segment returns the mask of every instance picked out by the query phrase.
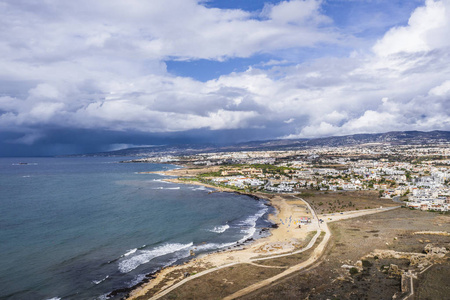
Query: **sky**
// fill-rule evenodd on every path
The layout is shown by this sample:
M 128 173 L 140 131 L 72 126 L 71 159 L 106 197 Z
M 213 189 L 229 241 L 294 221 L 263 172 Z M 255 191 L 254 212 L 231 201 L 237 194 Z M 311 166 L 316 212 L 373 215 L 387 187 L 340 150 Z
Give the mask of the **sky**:
M 42 156 L 99 152 L 137 146 L 188 143 L 204 143 L 223 144 L 257 140 L 285 138 L 307 138 L 404 130 L 450 130 L 450 0 L 109 0 L 50 0 L 42 1 L 20 0 L 0 0 L 0 156 Z

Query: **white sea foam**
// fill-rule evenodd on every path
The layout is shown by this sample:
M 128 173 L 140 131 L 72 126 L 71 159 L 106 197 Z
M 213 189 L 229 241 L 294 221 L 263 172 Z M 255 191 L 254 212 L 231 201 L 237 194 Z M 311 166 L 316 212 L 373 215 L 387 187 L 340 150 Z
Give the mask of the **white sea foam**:
M 256 225 L 256 221 L 264 215 L 268 210 L 268 209 L 269 208 L 265 207 L 260 210 L 254 215 L 250 216 L 246 219 L 243 221 L 238 223 L 239 225 L 244 226 L 252 226 Z
M 123 255 L 125 257 L 130 255 L 136 252 L 137 250 L 137 248 L 133 248 L 135 249 L 132 249 L 127 252 Z
M 156 187 L 158 188 L 153 188 L 153 189 L 168 190 L 178 190 L 181 188 L 179 187 Z
M 212 192 L 213 190 L 208 188 L 204 186 L 200 186 L 198 187 L 192 187 L 191 190 L 196 191 L 201 191 Z
M 97 285 L 109 278 L 109 275 L 108 275 L 102 279 L 98 280 L 93 280 L 92 282 Z
M 239 240 L 239 242 L 243 242 L 252 237 L 253 237 L 254 233 L 256 232 L 256 228 L 254 227 L 250 227 L 250 228 L 240 231 L 246 234 L 244 236 L 243 238 Z
M 142 250 L 138 251 L 130 258 L 125 259 L 119 262 L 119 271 L 123 273 L 127 273 L 135 269 L 139 266 L 148 262 L 157 257 L 158 257 L 177 252 L 181 250 L 185 250 L 192 246 L 194 243 L 184 244 L 174 243 L 176 244 L 166 244 L 155 248 L 151 250 Z
M 55 297 L 47 299 L 48 300 L 61 300 L 61 298 L 59 297 Z
M 217 233 L 222 233 L 226 231 L 226 230 L 230 228 L 230 227 L 227 223 L 226 225 L 220 226 L 215 226 L 213 229 L 209 230 L 209 231 Z
M 232 243 L 211 243 L 199 245 L 193 247 L 193 251 L 204 251 L 216 249 L 219 249 L 231 246 L 237 244 L 234 242 L 230 242 Z
M 244 237 L 239 240 L 239 242 L 242 242 L 253 236 L 256 231 L 256 224 L 257 220 L 263 216 L 268 210 L 269 209 L 265 206 L 260 210 L 256 213 L 256 214 L 249 217 L 245 220 L 237 224 L 240 224 L 238 225 L 245 227 L 240 231 L 245 234 Z
M 164 181 L 165 180 L 159 179 L 153 179 L 154 182 L 161 182 L 168 183 Z
M 145 280 L 145 276 L 144 274 L 140 274 L 138 275 L 130 282 L 128 284 L 129 287 L 132 287 L 139 283 L 143 281 L 144 278 Z
M 213 191 L 212 190 L 204 186 L 194 186 L 196 187 L 191 187 L 192 190 L 209 191 Z

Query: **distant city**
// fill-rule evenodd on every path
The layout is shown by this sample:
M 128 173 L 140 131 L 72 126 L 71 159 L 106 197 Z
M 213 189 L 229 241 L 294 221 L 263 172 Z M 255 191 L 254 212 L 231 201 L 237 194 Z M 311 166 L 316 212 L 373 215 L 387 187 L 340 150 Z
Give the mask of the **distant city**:
M 364 144 L 345 146 L 310 146 L 306 149 L 292 150 L 210 152 L 187 155 L 162 155 L 132 160 L 136 162 L 176 163 L 197 167 L 202 166 L 206 167 L 219 166 L 212 172 L 206 171 L 195 179 L 207 184 L 229 187 L 242 191 L 262 191 L 278 193 L 293 193 L 307 190 L 324 192 L 370 190 L 378 191 L 380 198 L 392 199 L 414 209 L 440 211 L 448 211 L 450 207 L 450 142 L 445 139 L 429 140 L 429 144 L 419 144 L 417 139 L 410 139 L 411 145 L 398 144 L 398 138 L 392 138 L 390 142 Z

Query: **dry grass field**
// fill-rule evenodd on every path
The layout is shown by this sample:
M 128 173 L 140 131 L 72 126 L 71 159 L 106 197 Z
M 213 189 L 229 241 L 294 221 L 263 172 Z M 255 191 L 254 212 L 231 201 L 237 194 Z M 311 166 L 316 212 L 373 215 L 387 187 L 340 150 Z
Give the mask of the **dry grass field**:
M 317 214 L 324 214 L 335 213 L 358 210 L 377 208 L 381 206 L 385 207 L 398 206 L 399 204 L 392 201 L 393 200 L 379 198 L 379 195 L 377 191 L 354 191 L 320 192 L 312 192 L 308 190 L 297 195 L 309 202 L 311 206 L 315 209 Z
M 450 250 L 450 237 L 435 235 L 413 235 L 414 232 L 425 230 L 450 232 L 450 216 L 443 216 L 437 213 L 414 211 L 407 209 L 395 209 L 395 210 L 329 224 L 333 235 L 326 252 L 318 266 L 309 270 L 302 271 L 243 297 L 241 299 L 391 299 L 394 294 L 400 292 L 400 277 L 386 272 L 388 266 L 395 264 L 401 268 L 408 268 L 409 261 L 400 259 L 367 259 L 363 264 L 363 269 L 352 274 L 343 265 L 353 265 L 364 256 L 376 249 L 385 249 L 406 252 L 414 252 L 421 253 L 427 243 L 443 246 Z M 450 261 L 447 253 L 447 262 L 437 265 L 423 273 L 416 282 L 420 299 L 445 299 L 448 295 Z M 440 272 L 434 272 L 432 268 L 438 268 Z

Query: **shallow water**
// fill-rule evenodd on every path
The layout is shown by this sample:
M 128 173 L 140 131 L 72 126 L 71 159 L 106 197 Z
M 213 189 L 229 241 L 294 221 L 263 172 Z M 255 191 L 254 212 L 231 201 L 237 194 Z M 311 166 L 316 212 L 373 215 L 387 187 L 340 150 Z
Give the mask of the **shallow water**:
M 92 299 L 103 298 L 111 291 L 131 286 L 142 280 L 145 275 L 169 264 L 187 260 L 191 249 L 199 254 L 227 247 L 250 237 L 258 237 L 258 228 L 270 225 L 265 219 L 270 209 L 261 202 L 246 196 L 227 193 L 209 193 L 209 188 L 161 182 L 164 177 L 156 174 L 139 174 L 139 172 L 162 171 L 176 166 L 139 163 L 122 164 L 117 162 L 122 158 L 0 158 L 0 266 L 0 298 L 11 299 Z

